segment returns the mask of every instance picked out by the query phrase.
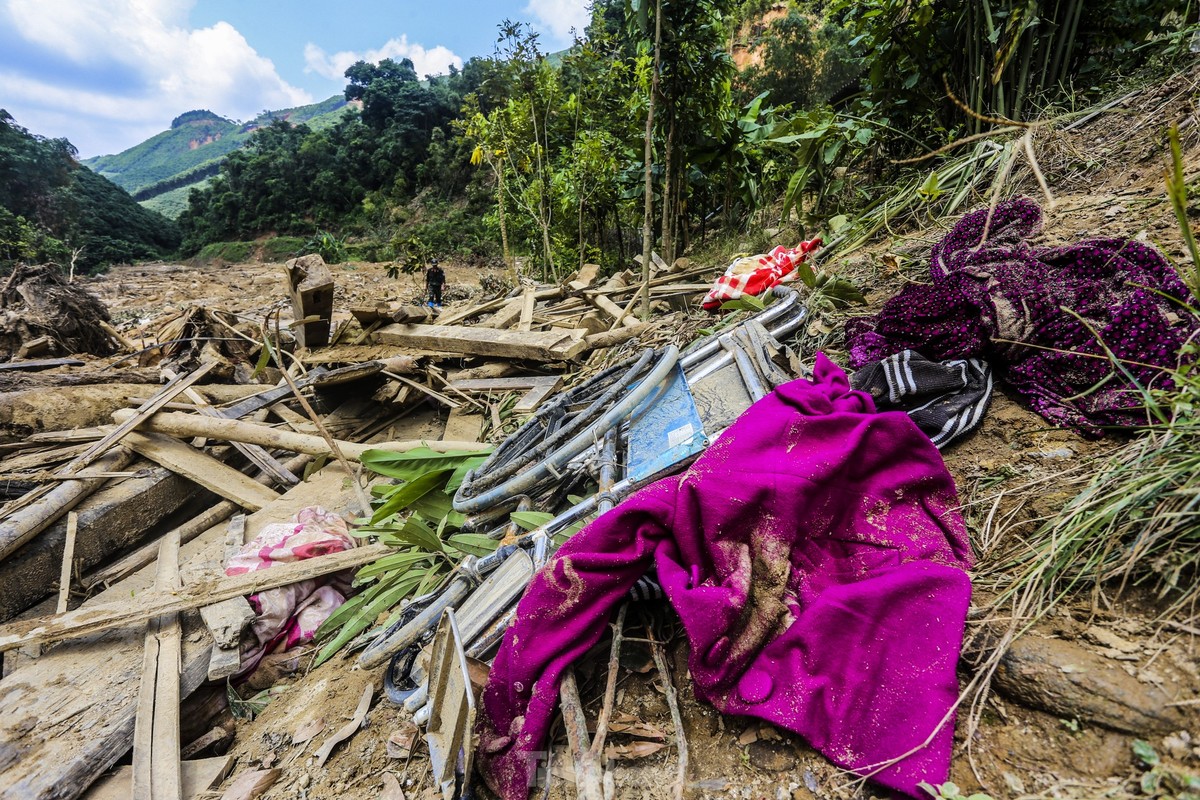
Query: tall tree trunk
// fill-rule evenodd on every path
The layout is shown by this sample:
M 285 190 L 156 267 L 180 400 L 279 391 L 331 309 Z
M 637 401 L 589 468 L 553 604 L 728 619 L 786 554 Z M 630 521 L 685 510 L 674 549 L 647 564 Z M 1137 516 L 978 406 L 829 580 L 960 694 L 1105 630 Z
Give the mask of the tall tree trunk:
M 644 162 L 644 187 L 645 195 L 643 229 L 643 252 L 640 315 L 643 321 L 648 320 L 650 309 L 650 294 L 649 290 L 651 255 L 653 247 L 653 236 L 652 232 L 653 212 L 652 162 L 653 154 L 653 125 L 656 95 L 658 91 L 662 25 L 662 0 L 657 0 L 655 14 L 655 37 L 653 71 L 649 97 L 645 137 Z
M 667 135 L 664 150 L 664 158 L 663 203 L 660 238 L 663 258 L 668 265 L 674 262 L 674 240 L 673 231 L 677 214 L 676 205 L 677 190 L 675 186 L 677 182 L 674 176 L 673 149 L 673 142 L 675 131 L 675 117 L 674 110 L 668 106 L 667 113 L 669 118 Z
M 497 189 L 498 214 L 502 244 L 503 259 L 507 269 L 511 272 L 514 286 L 519 285 L 519 276 L 517 272 L 515 262 L 511 257 L 507 230 L 505 206 L 504 164 L 500 163 L 496 168 L 498 180 Z

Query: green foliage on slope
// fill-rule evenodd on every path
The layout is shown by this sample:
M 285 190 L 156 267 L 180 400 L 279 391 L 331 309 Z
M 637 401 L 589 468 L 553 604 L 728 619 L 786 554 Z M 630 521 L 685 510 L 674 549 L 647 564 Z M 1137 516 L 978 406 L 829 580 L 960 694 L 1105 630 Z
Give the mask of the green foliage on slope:
M 196 186 L 216 174 L 221 164 L 228 155 L 249 143 L 254 132 L 279 120 L 286 120 L 294 124 L 306 124 L 316 131 L 335 124 L 349 109 L 347 102 L 338 95 L 316 104 L 274 111 L 266 111 L 250 122 L 240 123 L 223 118 L 207 110 L 188 111 L 174 119 L 170 129 L 118 154 L 99 156 L 84 160 L 84 164 L 128 191 L 144 203 L 181 188 Z M 178 202 L 169 200 L 150 206 L 177 214 L 183 208 Z
M 178 227 L 165 217 L 141 207 L 121 188 L 76 162 L 75 149 L 66 139 L 46 139 L 33 135 L 18 125 L 8 113 L 0 109 L 0 269 L 7 269 L 16 261 L 37 262 L 53 260 L 68 264 L 74 257 L 78 271 L 94 270 L 113 263 L 162 257 L 179 247 Z

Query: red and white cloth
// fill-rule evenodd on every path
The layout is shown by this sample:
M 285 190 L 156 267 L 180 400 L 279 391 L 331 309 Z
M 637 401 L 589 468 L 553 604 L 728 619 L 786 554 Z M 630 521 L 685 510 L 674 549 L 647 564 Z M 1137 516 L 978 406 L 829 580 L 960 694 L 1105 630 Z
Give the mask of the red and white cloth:
M 801 243 L 796 248 L 777 247 L 768 253 L 740 258 L 734 261 L 717 280 L 702 302 L 704 310 L 715 311 L 725 302 L 735 300 L 745 295 L 759 295 L 781 283 L 794 280 L 796 266 L 807 259 L 810 254 L 822 245 L 822 240 L 818 237 Z
M 326 576 L 260 592 L 248 599 L 257 615 L 251 626 L 253 642 L 243 642 L 241 675 L 252 672 L 264 655 L 277 650 L 286 650 L 311 640 L 317 629 L 345 600 L 349 574 Z M 237 575 L 354 548 L 356 541 L 350 536 L 348 523 L 340 516 L 318 506 L 301 509 L 290 522 L 268 524 L 257 536 L 230 559 L 225 571 L 227 575 Z

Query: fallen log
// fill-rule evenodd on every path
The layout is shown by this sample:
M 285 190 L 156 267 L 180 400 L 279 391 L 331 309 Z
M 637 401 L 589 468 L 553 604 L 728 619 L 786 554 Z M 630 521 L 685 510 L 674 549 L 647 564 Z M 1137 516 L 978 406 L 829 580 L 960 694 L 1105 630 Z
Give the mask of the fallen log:
M 175 592 L 148 591 L 137 597 L 135 603 L 123 602 L 100 606 L 84 607 L 62 615 L 9 623 L 0 627 L 0 652 L 35 643 L 44 644 L 82 637 L 144 622 L 158 616 L 196 609 L 232 598 L 245 596 L 364 565 L 392 552 L 392 548 L 381 543 L 280 565 L 270 568 L 186 586 Z
M 51 525 L 110 479 L 106 477 L 87 477 L 91 474 L 112 472 L 122 470 L 133 461 L 134 453 L 126 448 L 118 448 L 77 474 L 78 479 L 63 481 L 24 507 L 7 512 L 0 524 L 0 562 L 5 559 L 27 542 Z
M 142 423 L 141 430 L 169 434 L 180 437 L 205 437 L 229 441 L 240 441 L 266 447 L 319 456 L 331 454 L 328 443 L 320 436 L 290 432 L 240 420 L 212 418 L 176 412 L 160 412 Z M 453 450 L 477 450 L 488 446 L 474 442 L 442 442 L 418 440 L 414 441 L 365 444 L 337 441 L 338 446 L 349 461 L 359 461 L 363 452 L 373 449 L 380 449 L 402 452 L 426 446 L 438 452 Z M 129 410 L 120 410 L 113 415 L 115 420 L 120 421 L 133 415 Z
M 596 350 L 611 347 L 622 344 L 639 336 L 651 327 L 649 323 L 638 322 L 633 326 L 629 326 L 614 330 L 595 334 L 585 337 L 585 341 L 590 349 Z
M 598 309 L 608 315 L 615 321 L 627 327 L 636 327 L 643 324 L 633 317 L 626 314 L 624 309 L 618 306 L 610 299 L 606 295 L 598 294 L 588 297 L 588 301 Z
M 1070 641 L 1027 635 L 1014 640 L 1004 655 L 994 676 L 994 684 L 997 690 L 1009 698 L 1029 707 L 1049 712 L 1061 718 L 1076 719 L 1122 732 L 1144 736 L 1151 734 L 1166 734 L 1189 727 L 1189 720 L 1180 707 L 1170 705 L 1182 695 L 1181 688 L 1166 681 L 1160 686 L 1143 682 L 1125 672 L 1118 663 Z
M 401 347 L 434 350 L 465 355 L 543 361 L 570 361 L 586 349 L 582 331 L 518 332 L 482 328 L 441 325 L 389 325 L 378 329 L 373 336 L 378 343 Z

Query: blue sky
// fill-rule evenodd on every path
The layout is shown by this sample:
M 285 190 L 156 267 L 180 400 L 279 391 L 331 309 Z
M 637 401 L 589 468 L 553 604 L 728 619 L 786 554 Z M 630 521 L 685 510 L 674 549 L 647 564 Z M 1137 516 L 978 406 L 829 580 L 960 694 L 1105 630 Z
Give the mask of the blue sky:
M 22 125 L 38 135 L 69 138 L 83 157 L 119 152 L 167 128 L 175 115 L 199 107 L 235 119 L 250 119 L 262 111 L 319 101 L 342 91 L 344 69 L 358 59 L 412 58 L 419 74 L 437 74 L 476 55 L 491 55 L 499 22 L 506 18 L 528 21 L 539 31 L 544 51 L 560 49 L 571 42 L 570 30 L 586 25 L 588 0 L 346 0 L 334 2 L 312 0 L 0 0 L 0 104 Z

